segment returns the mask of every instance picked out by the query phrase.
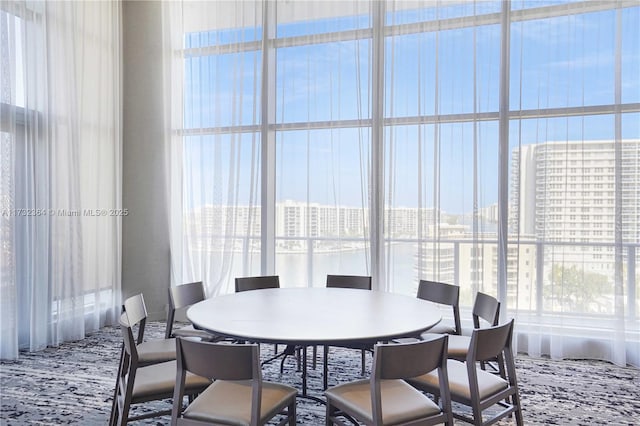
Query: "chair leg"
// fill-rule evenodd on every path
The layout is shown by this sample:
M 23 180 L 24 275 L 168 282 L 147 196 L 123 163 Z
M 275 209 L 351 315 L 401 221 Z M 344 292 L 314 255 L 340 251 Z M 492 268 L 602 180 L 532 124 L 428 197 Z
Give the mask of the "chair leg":
M 326 345 L 324 345 L 323 352 L 323 390 L 326 390 L 328 387 L 328 355 L 329 347 Z
M 365 376 L 365 372 L 366 356 L 365 351 L 363 348 L 361 351 L 361 376 Z
M 280 367 L 280 373 L 283 373 L 284 367 L 284 363 L 288 355 L 294 355 L 294 357 L 299 349 L 300 348 L 297 348 L 292 345 L 287 345 L 284 351 L 280 354 L 278 354 L 268 360 L 267 360 L 262 363 L 263 365 L 279 357 L 282 357 Z M 299 354 L 297 357 L 297 361 L 298 369 L 299 371 L 300 359 Z
M 517 426 L 523 426 L 523 416 L 520 408 L 519 406 L 515 413 L 516 423 Z
M 113 407 L 112 408 L 110 416 L 109 425 L 110 426 L 116 426 L 118 419 L 118 410 L 117 406 Z
M 118 418 L 117 393 L 115 396 L 114 394 L 114 401 L 112 405 L 109 422 L 109 426 L 114 426 L 117 424 Z M 116 384 L 117 388 L 118 384 Z
M 315 371 L 316 367 L 317 363 L 316 364 L 317 351 L 317 347 L 315 344 L 312 348 L 312 358 L 313 356 L 312 363 L 312 367 Z
M 482 411 L 480 408 L 479 401 L 474 401 L 472 404 L 472 409 L 474 425 L 477 426 L 483 426 Z
M 109 422 L 109 426 L 115 426 L 118 420 L 118 396 L 119 390 L 120 376 L 122 371 L 124 359 L 124 343 L 121 347 L 119 365 L 114 389 L 113 398 Z
M 327 400 L 326 406 L 325 425 L 326 426 L 331 426 L 334 424 L 332 420 L 335 410 L 333 406 L 331 405 L 330 400 Z
M 521 407 L 521 403 L 518 392 L 516 390 L 516 393 L 512 395 L 511 400 L 512 398 L 512 404 L 517 408 L 514 412 L 517 426 L 523 426 L 523 417 Z
M 289 426 L 295 426 L 297 421 L 296 408 L 296 399 L 294 398 L 288 409 L 289 419 Z
M 119 423 L 116 423 L 120 426 L 126 426 L 128 422 L 129 418 L 129 413 L 131 406 L 131 395 L 125 395 L 125 397 L 123 400 L 122 408 L 122 412 L 118 414 L 120 415 Z

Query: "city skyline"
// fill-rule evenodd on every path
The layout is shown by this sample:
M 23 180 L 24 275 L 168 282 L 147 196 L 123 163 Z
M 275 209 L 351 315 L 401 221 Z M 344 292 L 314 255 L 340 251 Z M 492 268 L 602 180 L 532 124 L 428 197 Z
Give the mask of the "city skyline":
M 516 180 L 521 177 L 525 178 L 527 173 L 518 169 L 521 163 L 535 161 L 530 154 L 536 151 L 541 151 L 548 147 L 556 147 L 556 151 L 564 151 L 564 157 L 561 163 L 556 164 L 555 175 L 548 180 L 571 179 L 573 188 L 580 182 L 573 180 L 584 175 L 583 169 L 596 168 L 590 164 L 592 160 L 579 158 L 567 159 L 568 156 L 582 154 L 582 150 L 591 146 L 605 146 L 604 150 L 612 157 L 615 142 L 610 140 L 590 140 L 588 141 L 552 141 L 513 148 L 511 158 L 513 163 L 510 169 L 510 200 L 509 204 L 511 208 L 517 207 L 518 202 L 514 202 L 519 196 L 518 188 L 521 184 Z M 312 206 L 321 206 L 330 208 L 367 210 L 369 208 L 337 203 L 327 204 L 318 201 L 304 200 L 296 200 L 292 198 L 277 199 L 276 203 L 283 203 L 294 202 Z M 478 206 L 479 216 L 490 222 L 497 222 L 497 201 Z M 391 206 L 385 205 L 385 209 L 413 209 L 436 210 L 433 206 L 416 207 L 408 205 L 396 205 Z M 460 213 L 450 212 L 444 209 L 436 209 L 442 214 L 448 216 L 467 217 L 473 215 L 474 211 L 470 210 Z M 631 151 L 630 155 L 625 153 L 626 173 L 633 173 L 633 167 L 638 166 L 632 161 L 630 165 L 628 160 L 633 160 L 636 151 Z M 632 149 L 634 145 L 638 145 L 640 139 L 625 139 L 620 142 L 621 146 L 626 146 L 625 151 Z M 611 174 L 614 158 L 608 158 L 607 171 Z M 237 206 L 252 206 L 256 209 L 260 207 L 260 203 L 250 204 L 241 204 Z M 535 184 L 535 180 L 528 180 L 524 185 L 530 185 Z M 607 189 L 611 190 L 612 181 L 607 181 Z M 522 161 L 519 158 L 521 153 L 526 159 Z M 550 183 L 550 189 L 559 183 Z M 593 184 L 599 185 L 602 192 L 602 182 Z M 215 204 L 206 203 L 198 207 Z M 575 164 L 569 168 L 569 161 Z M 535 170 L 530 164 L 528 170 Z M 529 223 L 528 219 L 522 219 L 525 223 Z M 578 163 L 580 172 L 576 172 Z M 599 169 L 598 173 L 607 173 Z M 568 177 L 571 173 L 575 177 Z M 625 186 L 629 185 L 628 181 Z
M 534 309 L 538 303 L 553 304 L 550 300 L 537 298 L 538 282 L 548 282 L 565 275 L 580 274 L 591 282 L 589 297 L 580 302 L 589 311 L 610 311 L 614 308 L 613 299 L 607 295 L 614 280 L 615 246 L 615 221 L 611 209 L 615 194 L 615 141 L 579 141 L 569 144 L 554 141 L 513 149 L 512 156 L 517 167 L 512 168 L 510 196 L 510 220 L 508 264 L 507 298 L 512 305 Z M 428 207 L 421 208 L 386 206 L 384 210 L 385 242 L 392 253 L 401 252 L 406 256 L 392 281 L 409 295 L 413 287 L 406 284 L 421 279 L 435 279 L 447 282 L 466 283 L 463 296 L 469 299 L 475 290 L 496 292 L 498 247 L 497 228 L 497 204 L 478 208 L 479 227 L 474 229 L 470 215 L 454 215 Z M 282 263 L 286 256 L 302 255 L 305 259 L 310 249 L 317 256 L 335 256 L 339 253 L 349 253 L 355 264 L 364 265 L 369 247 L 368 209 L 291 200 L 284 200 L 275 204 L 275 252 Z M 205 205 L 191 210 L 186 217 L 187 241 L 192 249 L 208 251 L 234 250 L 241 254 L 249 248 L 249 253 L 260 253 L 261 206 L 223 206 Z M 640 140 L 624 140 L 620 145 L 620 159 L 625 178 L 621 188 L 625 247 L 632 247 L 640 241 Z M 231 220 L 235 233 L 228 233 Z M 324 260 L 328 265 L 336 261 Z

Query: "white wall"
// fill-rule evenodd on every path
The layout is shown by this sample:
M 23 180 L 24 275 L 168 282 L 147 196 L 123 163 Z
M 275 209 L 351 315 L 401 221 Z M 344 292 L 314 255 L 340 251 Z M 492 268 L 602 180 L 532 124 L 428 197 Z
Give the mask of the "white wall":
M 123 2 L 123 207 L 128 209 L 129 213 L 123 220 L 122 253 L 122 283 L 123 299 L 139 292 L 143 293 L 150 319 L 164 318 L 170 279 L 168 222 L 165 195 L 165 172 L 163 142 L 163 118 L 161 4 L 157 1 L 127 1 Z

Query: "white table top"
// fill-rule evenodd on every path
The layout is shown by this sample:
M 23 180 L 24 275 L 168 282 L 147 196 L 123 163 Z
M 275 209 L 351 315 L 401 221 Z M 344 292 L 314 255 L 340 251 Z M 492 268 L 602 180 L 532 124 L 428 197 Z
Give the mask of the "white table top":
M 441 318 L 440 313 L 429 303 L 416 297 L 373 291 L 336 288 L 281 288 L 249 291 L 219 296 L 197 303 L 188 309 L 187 318 L 197 327 L 218 334 L 257 342 L 301 344 L 329 344 L 385 341 L 400 337 L 415 337 L 439 322 Z

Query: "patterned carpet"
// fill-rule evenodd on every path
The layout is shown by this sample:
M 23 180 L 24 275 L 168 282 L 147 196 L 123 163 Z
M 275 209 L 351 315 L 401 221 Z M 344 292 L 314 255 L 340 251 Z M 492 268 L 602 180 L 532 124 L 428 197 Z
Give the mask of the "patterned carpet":
M 18 362 L 0 362 L 0 396 L 1 404 L 0 425 L 59 425 L 64 424 L 105 425 L 108 421 L 121 337 L 118 329 L 108 327 L 81 341 L 69 343 L 39 352 L 21 354 Z M 517 356 L 517 368 L 525 425 L 640 425 L 640 369 L 623 368 L 596 361 L 556 361 Z M 331 372 L 330 385 L 359 378 L 360 366 L 359 351 L 335 350 L 331 354 Z M 301 381 L 293 359 L 289 359 L 281 376 L 278 361 L 264 367 L 264 379 L 287 382 L 300 389 Z M 324 424 L 324 406 L 304 399 L 298 399 L 298 424 L 312 426 Z M 310 370 L 309 394 L 321 395 L 321 368 Z M 164 326 L 161 322 L 147 325 L 147 337 L 160 337 Z M 169 425 L 167 416 L 131 424 Z M 265 356 L 271 353 L 272 345 L 264 345 Z M 498 423 L 502 425 L 515 424 L 509 419 Z

